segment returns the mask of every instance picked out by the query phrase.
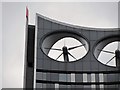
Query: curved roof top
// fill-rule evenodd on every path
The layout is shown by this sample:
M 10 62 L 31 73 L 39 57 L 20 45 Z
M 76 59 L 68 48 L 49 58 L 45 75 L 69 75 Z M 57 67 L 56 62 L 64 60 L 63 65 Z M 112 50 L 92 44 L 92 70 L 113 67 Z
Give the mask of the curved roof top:
M 120 30 L 120 28 L 96 28 L 92 27 L 94 28 L 90 27 L 86 27 L 82 26 L 74 25 L 67 23 L 55 20 L 50 18 L 37 13 L 36 12 L 36 16 L 39 17 L 40 17 L 51 22 L 63 25 L 67 25 L 66 26 L 79 29 L 90 30 L 104 31 L 116 31 Z

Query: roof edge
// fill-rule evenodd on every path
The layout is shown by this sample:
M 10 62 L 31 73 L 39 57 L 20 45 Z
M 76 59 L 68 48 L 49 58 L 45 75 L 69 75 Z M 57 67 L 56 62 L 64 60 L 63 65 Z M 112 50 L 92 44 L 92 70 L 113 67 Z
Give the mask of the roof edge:
M 37 13 L 36 12 L 36 16 L 39 17 L 40 17 L 47 20 L 52 22 L 55 23 L 67 26 L 73 28 L 80 29 L 89 30 L 102 31 L 119 31 L 120 29 L 120 28 L 98 28 L 94 27 L 96 28 L 90 27 L 86 27 L 82 26 L 74 25 L 67 23 L 55 20 L 56 19 L 52 19 L 41 14 Z

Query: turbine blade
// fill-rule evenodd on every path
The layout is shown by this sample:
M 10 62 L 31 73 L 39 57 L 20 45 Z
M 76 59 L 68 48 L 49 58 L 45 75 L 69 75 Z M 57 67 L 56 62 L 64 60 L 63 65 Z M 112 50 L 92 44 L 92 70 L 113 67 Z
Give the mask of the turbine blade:
M 100 51 L 108 53 L 115 54 L 114 52 L 103 50 L 97 49 Z
M 46 49 L 54 50 L 63 51 L 61 49 L 51 48 L 43 48 Z
M 115 56 L 111 58 L 106 64 L 107 64 L 112 60 L 116 57 Z
M 66 42 L 64 37 L 64 46 L 66 46 Z
M 55 59 L 57 60 L 63 53 L 62 53 Z
M 69 55 L 73 57 L 73 58 L 77 60 L 72 54 L 68 52 Z
M 70 50 L 80 47 L 85 46 L 85 44 L 83 44 L 81 45 L 68 48 L 68 50 Z
M 120 42 L 118 40 L 118 50 L 120 50 Z

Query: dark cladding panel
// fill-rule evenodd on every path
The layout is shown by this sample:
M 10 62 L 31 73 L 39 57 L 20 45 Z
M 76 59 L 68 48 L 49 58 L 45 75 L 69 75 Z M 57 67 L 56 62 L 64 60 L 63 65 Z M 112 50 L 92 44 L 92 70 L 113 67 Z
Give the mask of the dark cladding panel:
M 43 67 L 46 71 L 47 70 L 51 69 L 51 61 L 47 59 L 44 59 Z
M 38 49 L 42 48 L 40 47 L 41 39 L 39 38 L 37 38 L 37 43 L 35 44 L 37 44 L 36 48 Z
M 62 30 L 66 30 L 68 28 L 64 25 L 59 25 L 59 29 Z
M 100 39 L 104 37 L 105 36 L 105 32 L 104 31 L 102 32 L 97 32 L 97 39 Z
M 76 61 L 75 66 L 75 71 L 83 71 L 83 62 L 81 61 L 80 60 L 78 64 Z
M 44 55 L 44 60 L 49 60 L 48 62 L 50 62 L 50 58 L 51 57 L 49 57 L 43 53 Z
M 51 74 L 52 73 L 48 73 L 46 74 L 46 78 L 49 82 L 51 80 L 51 76 L 50 78 Z
M 51 69 L 54 70 L 59 70 L 59 63 L 55 61 L 52 60 L 51 63 Z
M 39 28 L 43 29 L 44 27 L 44 19 L 39 17 L 38 18 L 37 22 L 38 21 L 37 25 L 38 23 L 38 27 L 36 28 Z M 39 30 L 40 29 L 38 29 L 38 30 Z
M 99 70 L 100 72 L 100 70 L 103 71 L 107 71 L 107 67 L 106 67 L 101 63 L 98 64 Z
M 90 31 L 88 30 L 82 30 L 82 34 L 89 40 L 90 40 Z
M 66 30 L 74 30 L 74 28 L 67 26 L 66 25 Z
M 35 37 L 35 26 L 30 26 L 29 24 L 28 29 L 28 34 L 27 47 L 27 62 L 28 66 L 33 67 L 34 61 L 34 51 Z
M 43 52 L 42 52 L 40 48 L 36 48 L 38 49 L 37 52 L 37 58 L 44 58 Z
M 65 68 L 67 68 L 65 63 L 59 63 L 59 70 L 68 70 Z
M 91 70 L 96 71 L 98 71 L 99 67 L 98 68 L 98 63 L 94 62 L 91 62 Z
M 120 72 L 118 75 L 118 79 L 120 82 Z
M 83 70 L 86 71 L 90 70 L 91 69 L 91 65 L 90 62 L 83 62 Z
M 67 69 L 68 70 L 75 71 L 75 64 L 73 63 L 68 63 L 67 65 L 66 63 Z
M 105 31 L 104 34 L 105 32 L 105 37 L 109 36 L 114 35 L 114 31 Z
M 38 28 L 37 34 L 37 38 L 41 39 L 40 38 L 44 35 L 44 30 L 40 28 Z M 39 44 L 39 41 L 38 42 Z
M 49 20 L 44 20 L 44 30 L 51 30 L 52 28 L 52 22 L 48 21 Z
M 35 39 L 35 26 L 31 25 L 28 25 L 27 39 L 27 45 L 26 49 L 27 47 L 26 52 L 26 56 L 27 54 L 26 59 L 26 66 L 25 67 L 26 71 L 26 75 L 24 76 L 26 76 L 25 81 L 25 88 L 33 88 L 34 78 L 34 72 L 33 74 L 34 70 L 34 53 Z
M 90 41 L 90 46 L 91 44 L 90 48 L 91 54 L 90 52 L 91 56 L 93 54 L 92 51 L 94 47 L 93 46 L 95 45 L 96 41 Z M 91 59 L 94 59 L 94 57 L 91 57 Z
M 51 30 L 49 29 L 47 29 L 43 31 L 45 35 L 46 34 L 51 32 Z
M 52 23 L 52 30 L 54 31 L 55 29 L 55 31 L 59 29 L 59 25 L 56 23 Z
M 89 52 L 86 56 L 80 59 L 82 62 L 90 62 L 91 60 L 90 54 Z M 78 59 L 78 61 L 79 61 L 79 60 Z
M 43 58 L 37 58 L 37 60 L 36 65 L 37 69 L 43 69 L 43 65 L 44 61 Z
M 97 38 L 97 32 L 95 31 L 90 31 L 90 40 L 96 40 Z

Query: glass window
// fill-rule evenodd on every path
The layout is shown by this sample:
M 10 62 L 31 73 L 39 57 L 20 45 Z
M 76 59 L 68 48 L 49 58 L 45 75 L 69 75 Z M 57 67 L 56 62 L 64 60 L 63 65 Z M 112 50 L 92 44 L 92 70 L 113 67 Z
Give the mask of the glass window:
M 99 76 L 99 82 L 104 82 L 104 78 L 102 73 L 100 73 Z M 104 85 L 100 85 L 99 88 L 100 86 L 100 90 L 104 90 Z
M 91 87 L 91 85 L 84 85 L 84 88 L 87 88 L 83 90 L 89 90 Z
M 66 89 L 67 87 L 67 85 L 60 85 L 60 88 L 62 88 Z
M 36 77 L 38 80 L 46 80 L 46 73 L 41 72 L 37 72 Z
M 42 84 L 42 88 L 46 88 L 46 84 Z
M 75 82 L 75 74 L 73 73 L 71 73 L 71 82 Z
M 59 74 L 59 81 L 66 82 L 67 81 L 67 77 L 66 74 Z
M 67 88 L 71 88 L 71 85 L 67 85 Z
M 60 85 L 56 83 L 55 86 L 55 90 L 58 90 L 59 86 Z
M 104 74 L 104 81 L 107 82 L 107 74 Z
M 119 78 L 120 74 L 118 74 L 119 82 L 120 80 L 120 76 Z
M 40 80 L 44 79 L 42 77 L 42 72 L 37 72 L 36 75 L 36 79 Z
M 96 85 L 91 85 L 91 90 L 96 90 L 95 87 L 96 89 Z
M 87 81 L 90 82 L 91 82 L 91 74 L 87 74 Z
M 95 74 L 95 82 L 99 82 L 99 74 Z
M 75 77 L 76 80 L 74 81 L 79 82 L 83 82 L 83 74 L 76 74 Z
M 36 88 L 42 88 L 42 83 L 36 83 Z
M 46 73 L 43 73 L 42 76 L 43 76 L 43 80 L 46 80 Z
M 99 82 L 104 82 L 104 78 L 102 73 L 100 73 L 99 76 Z
M 95 82 L 95 74 L 91 74 L 91 82 Z M 96 86 L 97 85 L 91 85 L 92 90 L 95 90 Z
M 67 82 L 71 82 L 71 74 L 67 74 Z
M 53 88 L 55 88 L 55 84 L 51 84 L 50 86 L 51 90 Z
M 95 74 L 91 74 L 91 82 L 95 82 Z
M 60 76 L 61 77 L 58 73 L 51 73 L 50 78 L 51 81 L 59 81 L 59 78 L 61 80 Z
M 100 85 L 100 90 L 104 90 L 104 85 Z
M 83 82 L 87 82 L 87 74 L 85 72 L 83 75 Z

